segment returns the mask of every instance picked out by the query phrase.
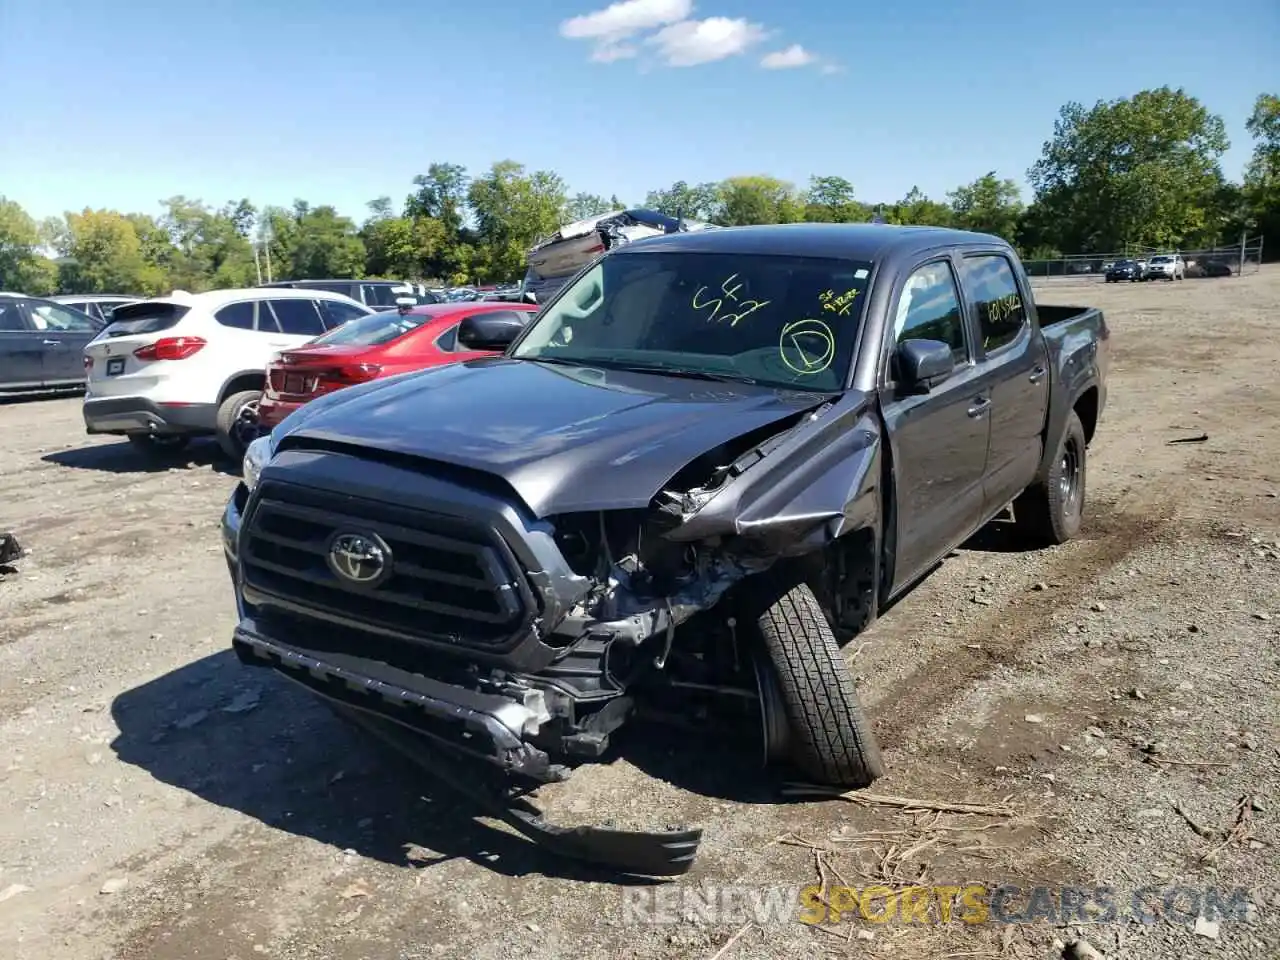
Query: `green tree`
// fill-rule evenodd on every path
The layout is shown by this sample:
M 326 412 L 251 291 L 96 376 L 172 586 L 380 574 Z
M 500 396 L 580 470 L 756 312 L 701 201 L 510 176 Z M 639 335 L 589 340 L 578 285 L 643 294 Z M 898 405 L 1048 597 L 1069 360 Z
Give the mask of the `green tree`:
M 331 205 L 312 207 L 305 201 L 297 199 L 291 212 L 277 207 L 264 211 L 267 250 L 271 258 L 273 276 L 278 279 L 359 278 L 364 276 L 367 251 L 354 222 L 350 218 L 339 215 Z
M 200 201 L 177 196 L 164 201 L 164 212 L 156 224 L 167 234 L 171 249 L 163 266 L 173 287 L 195 292 L 213 288 L 243 287 L 255 284 L 258 278 L 251 238 L 257 212 L 247 200 L 230 203 L 216 212 Z M 154 255 L 156 238 L 149 233 L 144 245 L 144 253 L 149 260 Z
M 919 225 L 949 227 L 953 225 L 954 217 L 950 206 L 933 200 L 921 191 L 918 186 L 913 186 L 906 196 L 898 202 L 884 207 L 883 214 L 886 223 L 904 225 Z
M 445 228 L 440 220 L 424 216 L 416 219 L 395 214 L 390 198 L 382 197 L 368 203 L 371 215 L 359 232 L 366 249 L 365 274 L 372 277 L 418 281 L 426 278 L 446 245 Z
M 149 277 L 140 241 L 130 220 L 115 211 L 86 209 L 80 213 L 67 213 L 66 218 L 66 255 L 59 265 L 59 287 L 70 293 L 152 293 L 157 277 Z
M 779 179 L 762 175 L 728 177 L 719 187 L 720 204 L 716 216 L 717 223 L 727 226 L 800 222 L 804 213 L 804 205 L 793 185 Z
M 1074 101 L 1063 107 L 1041 157 L 1028 173 L 1044 223 L 1053 223 L 1055 236 L 1043 238 L 1064 250 L 1115 252 L 1131 241 L 1155 246 L 1190 245 L 1219 228 L 1212 215 L 1213 199 L 1223 182 L 1218 160 L 1228 147 L 1223 121 L 1182 89 L 1160 88 L 1141 92 L 1130 98 L 1098 102 L 1089 110 Z
M 684 181 L 678 181 L 666 189 L 651 191 L 646 196 L 644 207 L 670 216 L 700 221 L 711 221 L 718 213 L 720 205 L 720 185 L 712 183 L 704 183 L 691 186 Z
M 33 218 L 16 202 L 0 196 L 0 289 L 39 295 L 51 294 L 57 286 L 57 271 L 52 261 L 41 252 L 42 240 L 40 228 Z
M 1241 230 L 1251 226 L 1266 237 L 1280 243 L 1280 96 L 1273 94 L 1260 94 L 1256 100 L 1246 128 L 1254 141 L 1252 157 L 1246 169 L 1240 198 L 1244 214 Z
M 510 160 L 496 162 L 485 175 L 472 181 L 468 196 L 475 220 L 478 243 L 473 266 L 474 275 L 480 280 L 504 280 L 516 278 L 524 273 L 528 249 L 538 240 L 555 232 L 564 221 L 567 200 L 564 180 L 550 171 L 536 171 L 527 174 L 523 165 Z
M 954 226 L 967 230 L 996 235 L 1012 243 L 1016 238 L 1023 207 L 1018 186 L 1014 179 L 1000 179 L 993 170 L 971 183 L 957 188 L 948 194 Z
M 855 201 L 855 194 L 853 184 L 841 176 L 812 176 L 806 193 L 803 220 L 810 222 L 829 222 L 838 223 L 861 222 L 868 220 L 868 212 L 865 206 Z
M 577 193 L 566 203 L 565 219 L 570 222 L 586 219 L 616 210 L 621 208 L 600 196 L 586 193 Z

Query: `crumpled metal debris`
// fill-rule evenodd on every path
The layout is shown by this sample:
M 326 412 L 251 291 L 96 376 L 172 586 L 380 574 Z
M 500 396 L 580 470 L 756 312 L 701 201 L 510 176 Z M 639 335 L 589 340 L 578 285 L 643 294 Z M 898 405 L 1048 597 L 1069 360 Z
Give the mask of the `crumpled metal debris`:
M 0 565 L 8 565 L 20 559 L 26 555 L 26 551 L 20 544 L 15 535 L 10 532 L 1 532 L 0 537 Z

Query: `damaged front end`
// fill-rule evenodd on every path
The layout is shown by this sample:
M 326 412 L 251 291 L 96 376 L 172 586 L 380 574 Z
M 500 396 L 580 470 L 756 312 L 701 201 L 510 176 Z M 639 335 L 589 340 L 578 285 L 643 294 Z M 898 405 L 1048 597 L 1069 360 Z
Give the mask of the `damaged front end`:
M 749 703 L 747 712 L 730 713 L 741 722 L 777 731 L 780 718 L 768 715 L 767 691 L 751 640 L 739 632 L 739 609 L 730 596 L 739 585 L 782 561 L 795 562 L 823 601 L 834 628 L 858 631 L 874 616 L 878 533 L 878 434 L 872 429 L 848 429 L 861 421 L 864 408 L 826 402 L 708 452 L 684 468 L 657 493 L 649 508 L 548 516 L 560 554 L 590 587 L 555 628 L 549 641 L 560 648 L 555 661 L 524 681 L 543 689 L 550 714 L 566 721 L 557 748 L 569 756 L 599 758 L 608 747 L 609 735 L 650 698 L 704 727 L 713 702 Z M 766 761 L 786 750 L 782 739 L 765 737 L 762 747 Z
M 274 454 L 249 491 L 241 486 L 224 513 L 224 543 L 241 613 L 233 647 L 244 664 L 272 668 L 304 686 L 534 839 L 575 857 L 608 863 L 618 870 L 659 875 L 687 871 L 701 835 L 696 829 L 640 834 L 590 828 L 560 829 L 547 824 L 520 794 L 568 776 L 574 764 L 603 757 L 613 734 L 637 714 L 706 729 L 714 717 L 737 743 L 761 742 L 765 761 L 785 753 L 787 733 L 775 686 L 739 620 L 734 589 L 783 560 L 820 557 L 851 530 L 876 529 L 880 440 L 863 402 L 848 394 L 836 401 L 816 397 L 792 415 L 707 451 L 665 482 L 646 506 L 535 516 L 512 506 L 509 491 L 474 476 L 358 456 L 358 451 L 302 441 Z M 346 563 L 356 552 L 378 568 L 365 584 L 343 576 L 332 554 L 341 545 Z M 459 775 L 454 766 L 470 758 L 511 787 L 483 788 L 487 775 Z M 846 607 L 837 585 L 831 591 L 833 617 Z

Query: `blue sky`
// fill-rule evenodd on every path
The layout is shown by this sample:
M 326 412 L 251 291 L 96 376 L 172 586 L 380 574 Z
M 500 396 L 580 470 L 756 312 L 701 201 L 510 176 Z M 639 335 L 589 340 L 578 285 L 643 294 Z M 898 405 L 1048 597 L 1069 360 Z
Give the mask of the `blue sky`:
M 899 6 L 832 0 L 634 0 L 601 14 L 607 0 L 481 0 L 468 4 L 395 0 L 299 0 L 270 6 L 249 0 L 196 4 L 143 0 L 3 0 L 0 4 L 0 130 L 0 191 L 39 217 L 88 206 L 157 212 L 159 199 L 179 193 L 217 203 L 244 196 L 260 204 L 303 198 L 363 218 L 365 201 L 384 194 L 400 201 L 431 161 L 458 161 L 476 173 L 500 158 L 558 171 L 573 190 L 618 195 L 629 204 L 675 180 L 701 181 L 762 172 L 804 184 L 811 173 L 845 175 L 863 201 L 897 200 L 914 184 L 936 196 L 991 169 L 1022 182 L 1064 101 L 1108 99 L 1160 84 L 1181 85 L 1226 120 L 1232 145 L 1223 168 L 1238 177 L 1251 149 L 1243 125 L 1257 93 L 1280 90 L 1280 4 L 1273 0 L 1163 0 L 1153 4 L 919 0 Z

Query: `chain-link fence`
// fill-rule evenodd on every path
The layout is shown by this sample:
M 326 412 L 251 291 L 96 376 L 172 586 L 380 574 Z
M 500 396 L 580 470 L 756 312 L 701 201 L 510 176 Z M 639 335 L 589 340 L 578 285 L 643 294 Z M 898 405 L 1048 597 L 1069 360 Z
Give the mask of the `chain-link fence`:
M 1235 244 L 1196 250 L 1162 249 L 1135 246 L 1126 251 L 1108 254 L 1084 254 L 1070 255 L 1055 259 L 1024 260 L 1025 269 L 1034 279 L 1047 280 L 1103 281 L 1106 273 L 1114 263 L 1129 260 L 1147 261 L 1154 255 L 1181 255 L 1186 265 L 1186 278 L 1236 276 L 1255 272 L 1260 268 L 1263 250 L 1263 236 L 1245 237 Z

